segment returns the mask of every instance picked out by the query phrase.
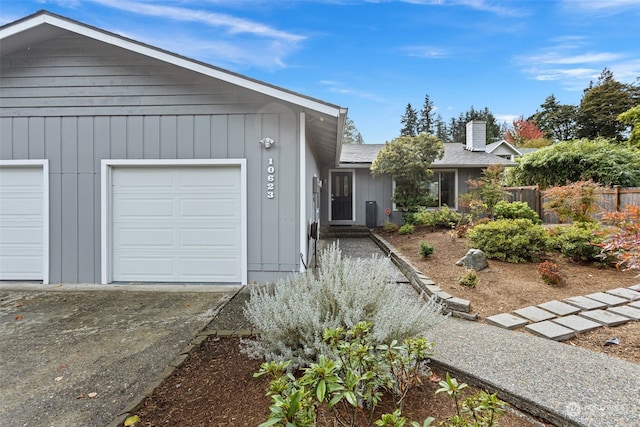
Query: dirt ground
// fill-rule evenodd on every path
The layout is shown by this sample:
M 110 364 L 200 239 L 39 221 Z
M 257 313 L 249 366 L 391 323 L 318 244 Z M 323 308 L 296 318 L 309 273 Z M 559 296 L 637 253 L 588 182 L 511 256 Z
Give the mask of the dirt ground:
M 545 284 L 539 277 L 536 263 L 513 264 L 489 259 L 489 268 L 478 272 L 479 282 L 475 289 L 458 284 L 458 279 L 464 272 L 464 268 L 455 265 L 455 261 L 464 256 L 468 249 L 465 238 L 452 238 L 447 231 L 440 230 L 432 232 L 427 229 L 416 229 L 415 234 L 401 235 L 394 233 L 382 233 L 381 236 L 410 260 L 414 267 L 421 271 L 448 293 L 471 301 L 471 308 L 474 313 L 478 313 L 482 322 L 488 316 L 550 301 L 604 291 L 619 287 L 626 287 L 640 283 L 637 272 L 621 271 L 611 268 L 600 269 L 594 266 L 577 264 L 566 259 L 555 253 L 549 254 L 548 259 L 555 261 L 566 276 L 567 282 L 565 286 L 553 286 Z M 609 328 L 601 328 L 578 336 L 564 343 L 583 347 L 640 364 L 640 322 L 632 322 L 625 325 Z M 421 241 L 434 244 L 434 253 L 423 259 L 419 252 L 419 245 Z M 620 345 L 603 346 L 605 340 L 616 337 L 620 339 Z
M 239 351 L 241 341 L 237 338 L 212 338 L 205 341 L 199 349 L 189 357 L 175 373 L 161 384 L 145 402 L 137 414 L 141 420 L 135 426 L 231 426 L 254 427 L 265 421 L 269 414 L 269 406 L 271 399 L 265 395 L 267 384 L 267 378 L 253 378 L 252 374 L 259 370 L 260 361 L 250 359 Z M 438 383 L 427 380 L 423 384 L 411 391 L 405 404 L 404 415 L 410 420 L 423 420 L 429 416 L 434 416 L 438 422 L 455 413 L 455 407 L 452 400 L 443 393 L 435 395 Z M 509 410 L 500 420 L 500 427 L 533 427 L 550 426 L 514 410 Z M 318 417 L 318 426 L 333 426 L 333 418 L 327 413 Z M 388 405 L 381 405 L 379 413 L 392 412 L 393 408 Z M 466 396 L 476 389 L 469 388 Z

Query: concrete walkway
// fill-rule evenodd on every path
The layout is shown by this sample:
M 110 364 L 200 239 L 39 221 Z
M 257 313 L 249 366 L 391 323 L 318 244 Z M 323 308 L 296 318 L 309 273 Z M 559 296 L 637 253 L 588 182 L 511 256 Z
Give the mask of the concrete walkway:
M 501 397 L 520 409 L 545 419 L 559 426 L 579 426 L 640 427 L 640 365 L 628 362 L 605 355 L 525 333 L 476 322 L 449 317 L 445 322 L 435 329 L 431 338 L 435 343 L 435 354 L 432 360 L 433 365 L 444 368 L 460 379 L 479 385 L 493 392 L 497 391 Z M 373 241 L 365 239 L 340 239 L 340 247 L 344 256 L 370 256 L 374 253 L 383 253 Z
M 628 288 L 616 288 L 603 292 L 599 292 L 586 295 L 567 298 L 562 301 L 553 300 L 536 306 L 531 306 L 518 309 L 510 313 L 503 313 L 488 317 L 486 320 L 493 325 L 507 329 L 516 329 L 523 326 L 527 331 L 542 337 L 558 341 L 562 341 L 572 338 L 579 333 L 584 333 L 604 326 L 613 327 L 626 323 L 640 320 L 640 285 L 635 285 Z

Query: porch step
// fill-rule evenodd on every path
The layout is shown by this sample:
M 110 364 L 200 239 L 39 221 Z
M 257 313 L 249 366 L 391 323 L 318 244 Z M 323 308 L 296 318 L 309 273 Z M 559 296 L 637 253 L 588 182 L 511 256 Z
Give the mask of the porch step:
M 353 225 L 337 226 L 322 226 L 320 230 L 320 239 L 351 238 L 356 238 L 360 237 L 364 238 L 369 237 L 371 233 L 369 229 L 365 226 L 359 225 Z

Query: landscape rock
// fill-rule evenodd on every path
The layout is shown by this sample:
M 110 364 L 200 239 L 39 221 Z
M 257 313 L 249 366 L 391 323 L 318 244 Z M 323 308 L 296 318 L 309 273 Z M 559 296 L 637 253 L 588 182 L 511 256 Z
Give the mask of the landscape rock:
M 472 269 L 478 271 L 488 267 L 487 259 L 485 254 L 482 250 L 476 249 L 470 249 L 465 256 L 458 260 L 455 264 L 459 266 L 463 266 L 466 268 Z

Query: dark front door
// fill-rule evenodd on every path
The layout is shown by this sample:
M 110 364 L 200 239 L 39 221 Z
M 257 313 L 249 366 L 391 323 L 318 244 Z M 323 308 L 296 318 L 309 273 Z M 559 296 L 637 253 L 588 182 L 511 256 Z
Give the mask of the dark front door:
M 344 220 L 352 220 L 352 172 L 332 172 L 331 201 L 331 220 L 335 221 Z

